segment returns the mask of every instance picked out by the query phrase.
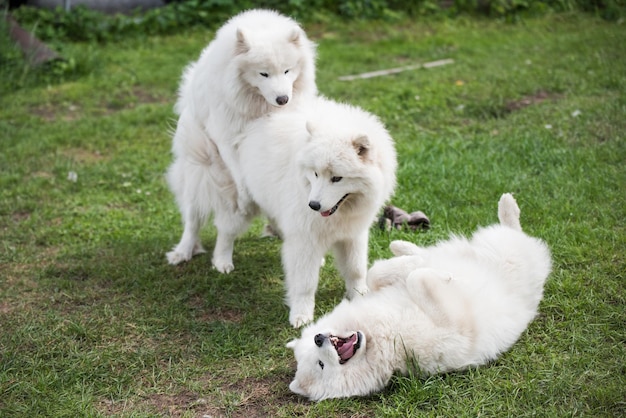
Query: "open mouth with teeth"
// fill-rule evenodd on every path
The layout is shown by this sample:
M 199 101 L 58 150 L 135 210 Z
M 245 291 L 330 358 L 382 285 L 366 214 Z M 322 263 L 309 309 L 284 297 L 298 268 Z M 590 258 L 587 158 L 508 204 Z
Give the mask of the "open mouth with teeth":
M 331 343 L 334 347 L 340 359 L 339 362 L 340 364 L 344 364 L 353 357 L 361 346 L 363 335 L 358 331 L 352 334 L 348 337 L 344 338 L 332 335 L 329 335 L 329 339 Z
M 320 213 L 323 217 L 327 217 L 333 214 L 339 207 L 348 196 L 350 194 L 345 194 L 331 209 Z

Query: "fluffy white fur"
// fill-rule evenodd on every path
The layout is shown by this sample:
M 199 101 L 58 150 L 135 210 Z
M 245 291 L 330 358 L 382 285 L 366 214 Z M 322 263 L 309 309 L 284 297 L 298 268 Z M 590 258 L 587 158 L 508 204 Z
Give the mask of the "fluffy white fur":
M 342 302 L 330 313 L 304 329 L 300 338 L 290 342 L 287 346 L 293 348 L 298 365 L 295 378 L 290 385 L 291 390 L 312 400 L 367 395 L 384 388 L 395 371 L 405 373 L 414 365 L 425 375 L 485 364 L 512 346 L 535 316 L 543 293 L 543 285 L 551 269 L 550 251 L 543 242 L 522 232 L 519 221 L 519 209 L 512 195 L 504 193 L 499 202 L 499 224 L 477 230 L 471 239 L 456 236 L 433 247 L 421 248 L 404 241 L 392 241 L 391 249 L 397 257 L 376 262 L 369 271 L 367 279 L 371 291 L 365 296 Z
M 238 159 L 233 144 L 234 138 L 241 134 L 249 122 L 269 113 L 273 113 L 307 100 L 317 94 L 315 82 L 315 47 L 295 21 L 276 12 L 265 10 L 250 10 L 234 17 L 218 30 L 214 39 L 202 52 L 199 59 L 188 66 L 184 72 L 175 109 L 179 117 L 173 140 L 174 161 L 167 173 L 168 182 L 174 194 L 182 216 L 184 230 L 180 242 L 167 256 L 169 263 L 174 264 L 189 260 L 193 255 L 204 252 L 199 236 L 200 230 L 212 212 L 217 230 L 217 238 L 212 260 L 214 268 L 225 274 L 233 270 L 232 256 L 234 239 L 241 231 L 246 219 L 249 200 L 241 179 Z
M 375 116 L 359 108 L 318 97 L 305 105 L 288 109 L 254 121 L 238 145 L 242 179 L 254 201 L 269 219 L 273 228 L 283 238 L 282 257 L 287 292 L 286 301 L 290 309 L 289 321 L 295 328 L 313 320 L 315 293 L 318 285 L 320 262 L 328 250 L 334 250 L 336 266 L 345 280 L 348 297 L 367 292 L 366 280 L 369 227 L 381 207 L 390 197 L 395 187 L 396 155 L 393 142 L 386 129 Z

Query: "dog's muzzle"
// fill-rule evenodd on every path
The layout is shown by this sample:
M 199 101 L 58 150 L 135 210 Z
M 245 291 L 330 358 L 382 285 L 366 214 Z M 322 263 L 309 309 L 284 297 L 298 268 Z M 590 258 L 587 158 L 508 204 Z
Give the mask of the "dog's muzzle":
M 319 347 L 321 347 L 327 339 L 332 344 L 338 355 L 340 364 L 344 364 L 354 356 L 361 346 L 363 336 L 361 332 L 357 331 L 346 337 L 341 337 L 330 334 L 328 336 L 321 334 L 315 335 L 314 340 L 315 344 Z
M 339 207 L 345 200 L 349 195 L 350 194 L 345 194 L 332 208 L 326 211 L 320 212 L 320 213 L 323 217 L 327 217 L 332 215 Z M 321 210 L 321 205 L 319 201 L 309 201 L 309 206 L 312 210 L 317 211 Z

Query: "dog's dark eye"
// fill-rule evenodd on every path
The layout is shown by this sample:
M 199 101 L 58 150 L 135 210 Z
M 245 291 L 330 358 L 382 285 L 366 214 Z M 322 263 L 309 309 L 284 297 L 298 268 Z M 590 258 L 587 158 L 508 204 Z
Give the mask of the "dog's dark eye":
M 284 71 L 284 74 L 286 74 L 291 70 L 288 69 Z
M 319 359 L 318 364 L 321 368 L 323 371 L 324 367 L 324 363 L 320 360 Z
M 342 177 L 338 176 L 334 176 L 331 178 L 331 182 L 334 183 L 338 182 L 342 180 Z
M 268 78 L 269 76 L 269 74 L 265 72 L 260 72 L 262 73 L 258 73 L 263 77 Z
M 316 172 L 314 172 L 315 177 L 317 178 L 318 177 L 318 173 Z

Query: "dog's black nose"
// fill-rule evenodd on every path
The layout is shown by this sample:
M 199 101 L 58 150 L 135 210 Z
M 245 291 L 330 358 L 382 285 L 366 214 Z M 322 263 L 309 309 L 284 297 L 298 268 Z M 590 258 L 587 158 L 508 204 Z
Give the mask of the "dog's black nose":
M 314 338 L 315 344 L 319 347 L 321 347 L 322 346 L 324 341 L 326 337 L 325 336 L 321 334 L 316 334 Z
M 320 202 L 316 201 L 311 201 L 309 202 L 309 206 L 312 210 L 317 211 L 319 211 L 321 207 L 321 206 Z
M 289 97 L 286 95 L 281 95 L 283 96 L 278 96 L 276 99 L 276 103 L 281 106 L 287 104 L 289 100 Z

